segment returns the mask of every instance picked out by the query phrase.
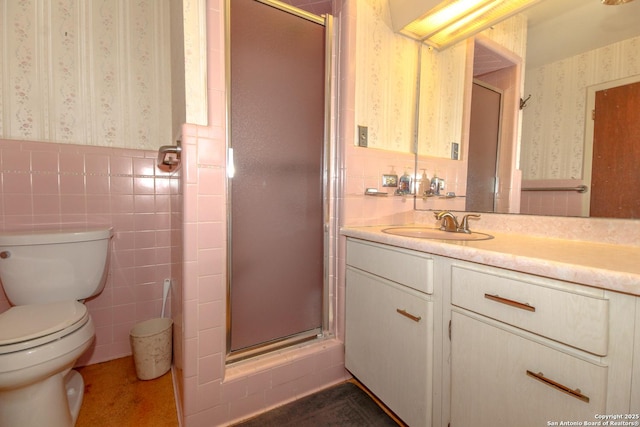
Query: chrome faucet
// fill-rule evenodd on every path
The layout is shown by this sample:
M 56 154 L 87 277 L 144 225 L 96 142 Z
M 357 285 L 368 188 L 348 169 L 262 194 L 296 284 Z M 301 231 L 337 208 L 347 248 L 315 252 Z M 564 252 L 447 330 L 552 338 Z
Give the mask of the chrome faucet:
M 435 218 L 442 221 L 441 230 L 451 232 L 457 232 L 459 228 L 458 222 L 456 217 L 452 213 L 448 211 L 441 211 L 435 213 Z
M 434 214 L 437 219 L 442 221 L 440 229 L 444 231 L 451 232 L 460 232 L 469 234 L 471 232 L 468 225 L 469 218 L 480 218 L 480 214 L 468 214 L 464 216 L 460 225 L 455 215 L 448 211 L 441 211 Z

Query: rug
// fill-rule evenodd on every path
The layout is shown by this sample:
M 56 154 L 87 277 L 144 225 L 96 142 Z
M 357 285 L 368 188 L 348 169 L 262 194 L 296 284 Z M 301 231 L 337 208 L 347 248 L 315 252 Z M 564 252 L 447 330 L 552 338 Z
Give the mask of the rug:
M 235 425 L 245 427 L 266 427 L 299 426 L 303 427 L 354 426 L 365 426 L 369 427 L 386 426 L 398 427 L 397 423 L 390 417 L 372 400 L 370 396 L 355 384 L 347 382 L 321 391 L 272 410 L 249 420 Z

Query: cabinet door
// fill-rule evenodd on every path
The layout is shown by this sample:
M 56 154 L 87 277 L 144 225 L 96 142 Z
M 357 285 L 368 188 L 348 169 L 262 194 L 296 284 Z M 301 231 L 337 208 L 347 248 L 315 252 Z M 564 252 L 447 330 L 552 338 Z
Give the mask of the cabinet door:
M 605 414 L 607 368 L 533 341 L 506 330 L 455 311 L 452 315 L 451 370 L 451 427 L 484 427 L 503 426 L 536 427 L 549 425 L 553 422 L 570 421 L 596 421 L 594 414 Z
M 407 424 L 413 427 L 431 426 L 432 406 L 431 390 L 432 386 L 433 305 L 427 295 L 351 267 L 347 267 L 346 280 L 346 330 L 345 335 L 346 357 L 346 368 Z

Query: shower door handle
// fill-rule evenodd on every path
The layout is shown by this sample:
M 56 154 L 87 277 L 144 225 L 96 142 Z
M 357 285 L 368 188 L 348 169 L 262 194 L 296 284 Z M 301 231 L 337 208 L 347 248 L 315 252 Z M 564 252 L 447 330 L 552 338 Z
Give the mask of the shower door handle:
M 234 153 L 233 148 L 228 148 L 227 161 L 227 177 L 229 178 L 233 178 L 235 174 Z

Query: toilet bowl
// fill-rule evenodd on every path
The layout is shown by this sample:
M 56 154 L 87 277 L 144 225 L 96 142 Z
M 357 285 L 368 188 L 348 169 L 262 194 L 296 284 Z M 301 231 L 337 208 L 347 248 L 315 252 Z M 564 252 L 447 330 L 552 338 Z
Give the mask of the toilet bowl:
M 15 305 L 0 315 L 0 427 L 27 426 L 67 427 L 75 425 L 82 401 L 84 385 L 81 375 L 72 369 L 77 360 L 91 345 L 95 336 L 95 327 L 85 305 L 79 301 L 101 292 L 106 276 L 110 230 L 102 230 L 98 232 L 48 232 L 32 233 L 27 236 L 16 234 L 0 234 L 0 279 L 10 302 Z
M 70 426 L 75 422 L 72 408 L 77 407 L 79 412 L 81 401 L 66 405 L 69 398 L 82 399 L 81 389 L 83 384 L 74 384 L 74 389 L 69 395 L 64 384 L 72 377 L 66 378 L 77 359 L 90 345 L 94 338 L 95 328 L 85 306 L 75 301 L 13 307 L 0 315 L 0 426 Z

